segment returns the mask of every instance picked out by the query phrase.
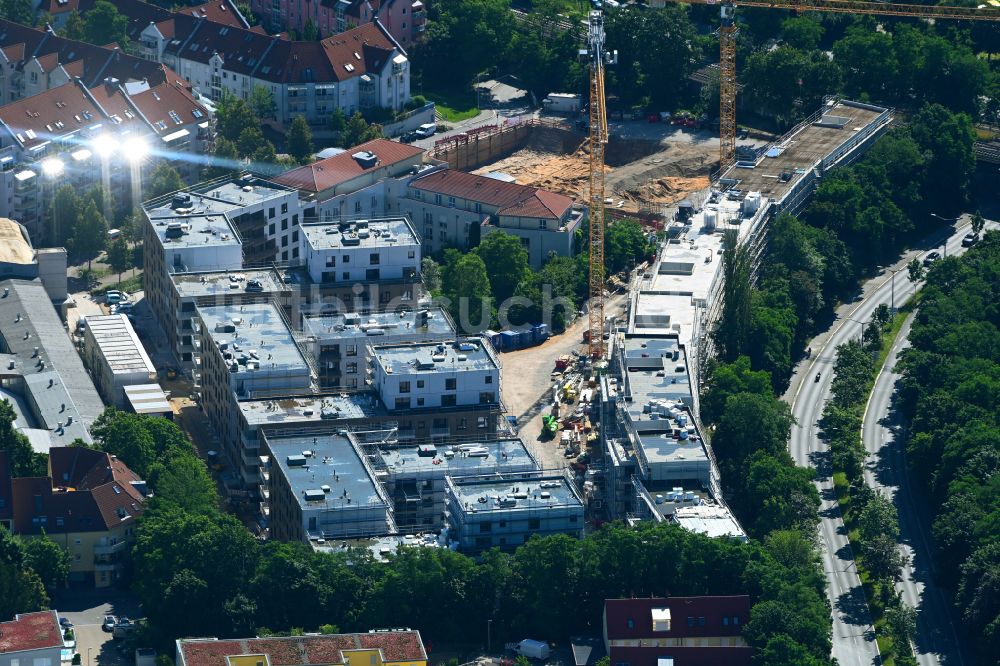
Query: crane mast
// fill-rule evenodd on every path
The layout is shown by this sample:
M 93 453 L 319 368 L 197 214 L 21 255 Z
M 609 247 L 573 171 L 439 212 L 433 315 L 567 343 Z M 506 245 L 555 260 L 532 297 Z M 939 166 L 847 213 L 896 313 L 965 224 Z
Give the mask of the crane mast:
M 943 19 L 1000 21 L 1000 10 L 990 7 L 965 7 L 874 2 L 867 0 L 739 0 L 738 5 L 747 7 L 858 14 L 884 16 L 914 17 L 929 19 Z M 720 52 L 720 167 L 724 168 L 735 156 L 737 127 L 735 113 L 737 83 L 735 53 L 736 47 L 735 2 L 727 0 L 720 4 L 721 24 L 719 32 Z M 718 4 L 718 0 L 682 0 L 695 4 Z
M 590 61 L 589 105 L 589 315 L 589 356 L 596 359 L 604 356 L 604 307 L 605 273 L 604 252 L 605 244 L 604 189 L 604 156 L 608 136 L 604 86 L 604 69 L 606 62 L 603 14 L 598 8 L 589 12 L 587 55 Z

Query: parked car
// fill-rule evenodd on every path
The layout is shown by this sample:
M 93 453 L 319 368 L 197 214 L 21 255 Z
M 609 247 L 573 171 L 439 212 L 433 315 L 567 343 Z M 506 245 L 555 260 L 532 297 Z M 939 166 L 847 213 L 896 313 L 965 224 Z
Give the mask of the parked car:
M 941 258 L 941 254 L 936 251 L 932 251 L 926 255 L 923 261 L 923 266 L 928 266 Z
M 418 139 L 428 138 L 434 135 L 437 131 L 437 127 L 436 123 L 427 123 L 419 126 L 414 132 L 414 133 Z
M 403 134 L 398 138 L 401 143 L 411 143 L 419 138 L 415 131 L 408 131 Z
M 134 308 L 134 304 L 128 301 L 123 301 L 116 304 L 112 305 L 110 309 L 113 315 L 118 313 L 125 314 L 132 312 Z
M 112 615 L 105 615 L 102 624 L 102 630 L 108 632 L 112 632 L 114 628 L 117 623 L 117 618 Z
M 59 620 L 60 626 L 64 629 L 72 628 L 74 625 L 68 618 L 64 617 L 60 617 Z
M 970 247 L 975 244 L 977 240 L 976 236 L 972 233 L 968 233 L 963 237 L 962 242 L 962 247 Z
M 112 305 L 124 302 L 128 300 L 128 294 L 115 290 L 110 290 L 105 293 L 105 300 L 108 305 Z

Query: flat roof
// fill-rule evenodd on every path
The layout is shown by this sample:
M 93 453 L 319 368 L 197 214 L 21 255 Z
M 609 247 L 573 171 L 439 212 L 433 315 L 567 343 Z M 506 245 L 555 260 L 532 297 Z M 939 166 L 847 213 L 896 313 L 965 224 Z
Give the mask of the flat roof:
M 220 203 L 225 203 L 235 207 L 246 207 L 286 196 L 291 193 L 296 193 L 297 189 L 245 173 L 229 179 L 221 179 L 199 183 L 182 191 L 187 194 Z
M 460 445 L 401 446 L 397 448 L 379 450 L 379 458 L 389 473 L 395 475 L 436 473 L 442 475 L 464 475 L 484 473 L 493 470 L 502 473 L 506 471 L 519 472 L 537 469 L 537 463 L 521 439 L 507 439 L 494 442 L 473 443 Z M 427 454 L 433 451 L 433 455 L 420 455 L 422 448 Z
M 678 440 L 666 433 L 651 433 L 638 436 L 639 445 L 642 449 L 646 459 L 650 464 L 674 462 L 708 462 L 708 456 L 700 440 Z
M 21 225 L 15 221 L 7 218 L 0 218 L 0 263 L 23 264 L 30 264 L 34 262 L 34 253 L 29 240 Z
M 410 222 L 404 216 L 366 220 L 302 224 L 301 228 L 310 247 L 315 251 L 417 245 L 420 241 Z
M 441 308 L 436 307 L 423 310 L 426 314 L 426 318 L 418 315 L 419 310 L 373 313 L 360 315 L 356 313 L 306 314 L 303 318 L 303 332 L 320 340 L 362 337 L 376 339 L 380 336 L 388 336 L 395 337 L 413 335 L 415 340 L 421 340 L 428 336 L 437 338 L 454 336 L 456 331 L 450 320 Z M 417 327 L 418 318 L 426 324 Z
M 283 285 L 276 270 L 272 269 L 260 270 L 218 271 L 174 274 L 170 277 L 180 298 L 194 298 L 206 296 L 217 296 L 235 293 L 274 293 L 288 290 Z M 247 283 L 254 280 L 258 281 L 263 288 L 257 292 L 247 290 Z
M 112 315 L 86 316 L 88 335 L 92 335 L 113 374 L 146 373 L 155 374 L 156 370 L 128 319 L 122 313 Z
M 719 505 L 701 505 L 697 506 L 680 507 L 675 510 L 673 518 L 678 524 L 687 530 L 715 538 L 726 537 L 731 537 L 746 541 L 747 537 L 739 524 L 728 509 Z
M 418 534 L 391 535 L 367 538 L 345 539 L 310 539 L 310 544 L 314 551 L 328 553 L 344 553 L 355 548 L 367 549 L 376 560 L 384 562 L 398 551 L 399 547 L 416 547 L 439 548 L 446 547 L 438 535 L 431 533 L 416 533 Z
M 149 384 L 136 384 L 123 387 L 126 400 L 136 414 L 160 414 L 173 411 L 166 395 L 159 384 L 151 383 Z
M 387 374 L 426 374 L 438 372 L 452 372 L 460 370 L 483 370 L 498 369 L 499 364 L 481 341 L 470 342 L 430 343 L 386 345 L 374 346 L 374 359 Z
M 380 505 L 388 507 L 388 503 L 379 491 L 378 483 L 349 438 L 338 434 L 268 438 L 267 446 L 271 453 L 271 465 L 278 468 L 290 487 L 301 509 L 324 507 L 333 508 Z M 318 492 L 318 500 L 308 499 L 314 495 L 308 491 Z
M 777 145 L 773 145 L 764 158 L 752 169 L 732 166 L 723 174 L 723 178 L 735 178 L 741 181 L 736 187 L 745 192 L 757 191 L 771 199 L 780 200 L 796 185 L 797 177 L 782 183 L 778 176 L 785 170 L 800 175 L 811 169 L 843 144 L 854 139 L 855 135 L 879 118 L 887 109 L 845 100 L 824 108 L 820 121 L 808 124 Z
M 318 420 L 330 422 L 373 418 L 386 414 L 378 397 L 373 393 L 351 393 L 337 395 L 288 397 L 242 401 L 238 403 L 244 418 L 249 426 L 262 426 L 301 422 L 314 422 Z
M 623 375 L 625 397 L 632 399 L 624 404 L 633 421 L 649 420 L 650 414 L 648 405 L 651 400 L 684 401 L 689 405 L 693 401 L 685 351 L 676 337 L 638 337 L 625 335 L 617 343 Z
M 582 501 L 575 487 L 560 473 L 537 472 L 528 474 L 509 476 L 505 479 L 466 477 L 449 477 L 449 487 L 468 512 L 531 510 L 565 507 L 583 507 Z
M 181 248 L 198 247 L 241 246 L 240 238 L 234 227 L 226 216 L 220 213 L 202 215 L 172 216 L 168 218 L 155 218 L 151 220 L 155 232 L 164 248 Z M 175 232 L 172 223 L 180 224 L 181 228 Z M 172 236 L 167 235 L 169 228 Z
M 258 303 L 257 304 L 204 306 L 198 308 L 204 326 L 217 346 L 225 353 L 231 353 L 235 362 L 245 357 L 245 362 L 240 364 L 244 371 L 248 371 L 255 360 L 259 365 L 258 370 L 262 372 L 289 371 L 309 372 L 309 368 L 285 321 L 273 303 Z

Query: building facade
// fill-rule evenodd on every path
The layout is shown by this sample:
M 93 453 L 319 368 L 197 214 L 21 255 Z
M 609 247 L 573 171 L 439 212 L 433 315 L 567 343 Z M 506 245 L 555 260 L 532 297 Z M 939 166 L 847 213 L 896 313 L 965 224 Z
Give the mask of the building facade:
M 611 662 L 623 666 L 750 666 L 753 652 L 743 637 L 743 629 L 750 618 L 750 599 L 747 595 L 730 596 L 680 597 L 606 600 L 602 622 L 605 647 Z
M 295 30 L 301 33 L 306 29 L 306 25 L 311 22 L 322 36 L 334 35 L 377 19 L 384 24 L 388 32 L 405 48 L 409 48 L 424 33 L 426 21 L 425 3 L 421 0 L 326 0 L 319 2 L 304 2 L 300 0 L 279 0 L 275 3 L 262 0 L 252 0 L 251 8 L 273 32 Z
M 462 552 L 474 554 L 496 547 L 505 550 L 514 550 L 534 535 L 543 536 L 561 534 L 582 538 L 584 531 L 584 505 L 582 497 L 572 481 L 561 473 L 540 471 L 520 474 L 490 475 L 479 477 L 447 477 L 446 519 L 449 529 L 449 538 L 457 543 Z
M 70 557 L 70 582 L 90 582 L 98 587 L 112 586 L 122 577 L 135 536 L 136 520 L 144 511 L 145 483 L 136 474 L 115 457 L 103 452 L 85 448 L 68 446 L 50 448 L 48 477 L 20 477 L 9 480 L 13 501 L 13 532 L 27 538 L 44 533 L 65 549 Z
M 427 666 L 427 654 L 418 631 L 408 630 L 379 630 L 366 633 L 257 638 L 222 640 L 211 638 L 177 639 L 175 662 L 178 666 L 270 666 L 280 664 L 284 666 Z
M 17 614 L 13 620 L 0 623 L 0 666 L 18 666 L 22 664 L 36 666 L 60 666 L 63 643 L 63 634 L 56 612 L 52 610 L 30 613 Z
M 449 169 L 439 169 L 410 180 L 404 196 L 399 201 L 400 211 L 408 215 L 420 233 L 426 249 L 434 253 L 451 246 L 466 249 L 476 246 L 482 237 L 499 230 L 518 237 L 527 251 L 532 267 L 539 269 L 552 252 L 560 256 L 571 256 L 575 253 L 574 236 L 586 216 L 584 210 L 575 207 L 569 197 L 535 188 Z
M 126 315 L 122 314 L 91 316 L 85 318 L 83 354 L 95 383 L 105 402 L 122 410 L 128 407 L 125 392 L 127 386 L 156 383 L 156 370 Z

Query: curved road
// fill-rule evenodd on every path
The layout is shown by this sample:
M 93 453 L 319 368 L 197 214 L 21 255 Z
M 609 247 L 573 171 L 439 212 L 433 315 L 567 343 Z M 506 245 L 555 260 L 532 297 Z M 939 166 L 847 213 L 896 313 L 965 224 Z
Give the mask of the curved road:
M 817 422 L 830 395 L 836 347 L 861 335 L 861 322 L 869 321 L 875 308 L 882 304 L 890 305 L 893 295 L 893 276 L 895 284 L 895 303 L 897 307 L 914 294 L 914 285 L 907 279 L 906 264 L 914 257 L 923 257 L 928 250 L 939 248 L 948 233 L 947 255 L 961 251 L 961 239 L 969 230 L 969 218 L 965 215 L 956 227 L 929 237 L 924 245 L 925 250 L 909 252 L 881 275 L 864 284 L 861 301 L 841 306 L 830 330 L 813 340 L 814 359 L 800 364 L 792 378 L 785 398 L 790 404 L 797 423 L 792 427 L 790 453 L 796 464 L 817 469 L 817 486 L 821 495 L 820 526 L 823 565 L 828 579 L 828 596 L 833 613 L 833 655 L 841 666 L 864 666 L 881 663 L 868 608 L 834 490 L 831 463 L 826 444 L 819 439 Z M 930 645 L 930 639 L 920 635 L 918 645 Z M 819 381 L 815 381 L 817 373 L 821 373 Z
M 920 666 L 963 665 L 963 661 L 946 597 L 933 580 L 933 550 L 926 523 L 930 513 L 915 495 L 907 472 L 905 457 L 905 435 L 902 422 L 893 408 L 896 381 L 900 378 L 893 370 L 900 352 L 908 346 L 908 335 L 913 315 L 904 324 L 874 385 L 864 416 L 862 435 L 869 459 L 864 472 L 867 484 L 893 500 L 898 510 L 902 547 L 909 561 L 903 569 L 903 577 L 896 587 L 906 604 L 918 610 L 918 629 L 914 652 Z

